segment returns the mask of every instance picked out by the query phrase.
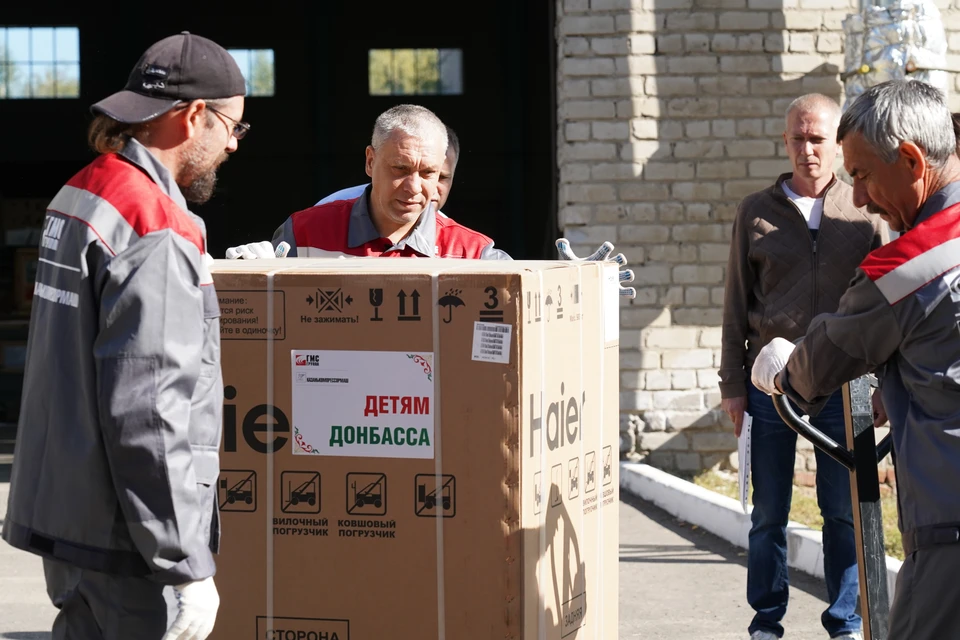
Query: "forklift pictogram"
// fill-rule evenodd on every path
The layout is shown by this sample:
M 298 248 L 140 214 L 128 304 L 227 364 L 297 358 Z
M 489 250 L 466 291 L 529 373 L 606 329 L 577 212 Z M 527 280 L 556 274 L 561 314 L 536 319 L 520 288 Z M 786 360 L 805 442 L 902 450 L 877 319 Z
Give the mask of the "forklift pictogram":
M 551 474 L 550 506 L 555 507 L 560 506 L 563 500 L 562 496 L 563 476 L 563 464 L 557 464 L 552 467 Z
M 536 515 L 540 514 L 542 507 L 541 473 L 542 472 L 535 472 L 533 477 L 534 493 L 534 514 Z
M 386 511 L 386 490 L 387 480 L 385 474 L 379 473 L 347 473 L 347 512 L 351 514 L 364 515 L 384 515 Z
M 596 489 L 596 480 L 595 476 L 596 470 L 596 451 L 585 453 L 584 461 L 585 471 L 585 484 L 584 493 L 593 493 Z
M 220 474 L 218 485 L 218 503 L 220 511 L 255 512 L 257 507 L 256 500 L 256 473 L 251 470 L 233 470 L 223 469 Z
M 415 515 L 422 517 L 454 517 L 456 513 L 456 485 L 454 475 L 440 475 L 440 486 L 437 485 L 437 476 L 433 474 L 417 474 L 415 478 L 416 501 L 415 506 Z
M 609 445 L 603 448 L 603 485 L 609 485 L 612 481 L 612 445 Z
M 321 509 L 320 494 L 321 479 L 319 472 L 309 471 L 283 471 L 281 475 L 281 511 L 288 513 L 319 513 Z
M 578 497 L 580 492 L 579 473 L 579 458 L 574 458 L 569 461 L 568 467 L 569 489 L 569 499 L 573 499 Z

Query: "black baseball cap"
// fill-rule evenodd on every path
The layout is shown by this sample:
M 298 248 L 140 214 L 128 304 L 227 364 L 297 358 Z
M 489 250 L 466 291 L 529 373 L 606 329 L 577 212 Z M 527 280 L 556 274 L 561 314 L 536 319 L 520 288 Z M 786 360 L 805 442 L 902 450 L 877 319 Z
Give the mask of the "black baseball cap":
M 154 43 L 141 57 L 131 72 L 124 89 L 92 105 L 90 110 L 96 114 L 103 114 L 123 123 L 135 124 L 146 122 L 162 115 L 181 103 L 199 99 L 217 99 L 245 95 L 245 81 L 239 68 L 232 56 L 223 47 L 208 39 L 185 31 Z

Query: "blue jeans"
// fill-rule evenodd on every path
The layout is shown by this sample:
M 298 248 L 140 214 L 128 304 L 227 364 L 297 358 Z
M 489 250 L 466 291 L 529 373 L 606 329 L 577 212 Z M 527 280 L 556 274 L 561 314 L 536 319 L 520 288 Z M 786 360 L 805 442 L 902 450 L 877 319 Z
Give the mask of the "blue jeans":
M 749 534 L 747 600 L 756 612 L 748 631 L 763 630 L 782 637 L 784 630 L 781 621 L 787 610 L 789 579 L 787 561 L 786 527 L 791 506 L 797 434 L 783 423 L 773 405 L 771 398 L 748 383 L 748 411 L 752 417 L 751 471 L 753 490 L 752 526 Z M 822 624 L 831 637 L 860 630 L 862 618 L 855 612 L 859 594 L 857 561 L 851 499 L 851 473 L 817 448 L 816 453 L 817 468 L 816 477 L 818 503 L 824 521 L 822 533 L 825 577 L 829 605 L 821 617 Z M 846 444 L 842 394 L 838 390 L 811 424 L 839 443 Z

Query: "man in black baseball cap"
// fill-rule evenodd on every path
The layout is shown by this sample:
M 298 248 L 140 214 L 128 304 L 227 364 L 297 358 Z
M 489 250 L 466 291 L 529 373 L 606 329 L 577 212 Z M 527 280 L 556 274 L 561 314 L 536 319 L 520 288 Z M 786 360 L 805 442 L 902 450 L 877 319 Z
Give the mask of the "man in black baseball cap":
M 133 124 L 144 123 L 164 114 L 185 101 L 222 99 L 245 95 L 245 81 L 236 63 L 227 51 L 211 40 L 185 32 L 156 42 L 141 57 L 131 72 L 124 89 L 93 105 L 91 109 L 94 113 L 106 115 L 119 122 Z
M 242 120 L 246 82 L 229 53 L 212 41 L 185 32 L 154 43 L 138 61 L 123 90 L 94 105 L 89 140 L 100 155 L 68 181 L 47 209 L 40 265 L 36 272 L 37 290 L 30 323 L 30 343 L 17 450 L 1 537 L 13 546 L 42 556 L 50 600 L 60 609 L 53 626 L 53 639 L 147 638 L 169 640 L 204 640 L 214 627 L 220 599 L 213 579 L 219 540 L 217 485 L 222 417 L 222 384 L 219 342 L 219 307 L 210 272 L 205 223 L 188 210 L 187 201 L 203 202 L 213 194 L 216 170 L 250 128 Z
M 209 39 L 185 31 L 154 43 L 140 58 L 130 73 L 124 89 L 92 105 L 91 111 L 96 116 L 90 127 L 88 136 L 91 146 L 100 153 L 121 152 L 130 140 L 145 146 L 171 173 L 187 201 L 204 203 L 212 196 L 216 182 L 216 171 L 250 129 L 250 124 L 241 121 L 246 84 L 238 65 L 225 49 Z M 205 122 L 209 127 L 196 129 L 187 126 Z M 218 119 L 222 125 L 213 127 Z

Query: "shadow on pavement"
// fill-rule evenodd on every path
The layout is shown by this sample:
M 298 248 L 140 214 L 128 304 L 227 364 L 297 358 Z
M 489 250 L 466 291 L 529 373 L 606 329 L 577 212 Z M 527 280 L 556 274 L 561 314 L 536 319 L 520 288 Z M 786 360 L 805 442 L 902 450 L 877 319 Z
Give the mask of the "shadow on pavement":
M 619 558 L 620 563 L 701 564 L 724 562 L 735 563 L 747 568 L 747 551 L 736 546 L 716 536 L 707 530 L 678 519 L 655 505 L 622 491 L 620 497 L 621 501 L 642 512 L 653 521 L 692 543 L 695 547 L 678 546 L 621 544 Z M 823 581 L 798 570 L 790 569 L 790 587 L 801 590 L 812 596 L 827 602 L 826 586 Z M 721 557 L 723 561 L 708 557 L 715 554 Z M 743 588 L 745 594 L 745 576 Z
M 12 465 L 10 464 L 0 464 L 0 483 L 5 483 L 10 481 Z
M 0 640 L 49 640 L 51 636 L 50 632 L 9 632 L 5 633 L 0 633 Z

